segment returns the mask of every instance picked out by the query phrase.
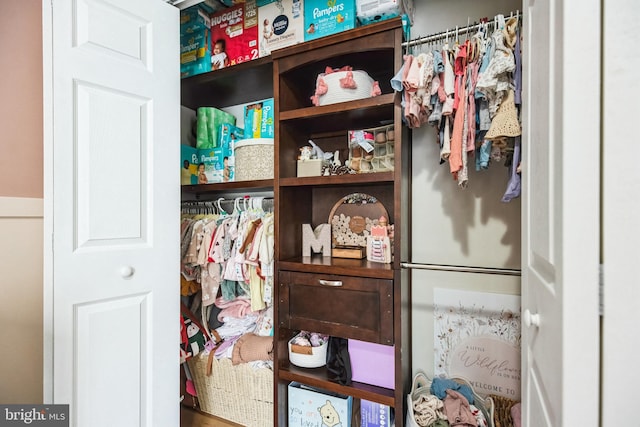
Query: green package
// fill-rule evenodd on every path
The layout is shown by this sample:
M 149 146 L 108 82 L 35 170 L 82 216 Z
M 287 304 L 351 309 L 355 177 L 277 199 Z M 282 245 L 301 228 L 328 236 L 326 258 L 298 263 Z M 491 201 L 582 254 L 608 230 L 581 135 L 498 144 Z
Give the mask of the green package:
M 219 128 L 221 124 L 226 123 L 233 125 L 236 125 L 236 117 L 231 114 L 213 107 L 201 107 L 197 109 L 197 125 L 196 148 L 201 149 L 208 149 L 217 148 L 219 145 Z

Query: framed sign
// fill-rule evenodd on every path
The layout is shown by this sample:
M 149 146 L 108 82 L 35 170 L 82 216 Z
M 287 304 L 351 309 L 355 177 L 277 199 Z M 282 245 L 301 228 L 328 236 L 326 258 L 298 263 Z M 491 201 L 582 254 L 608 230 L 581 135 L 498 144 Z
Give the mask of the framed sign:
M 520 323 L 520 296 L 491 293 L 473 292 L 450 289 L 434 288 L 434 372 L 436 376 L 463 377 L 470 381 L 476 391 L 484 395 L 493 394 L 520 401 L 521 366 L 520 361 L 521 328 Z

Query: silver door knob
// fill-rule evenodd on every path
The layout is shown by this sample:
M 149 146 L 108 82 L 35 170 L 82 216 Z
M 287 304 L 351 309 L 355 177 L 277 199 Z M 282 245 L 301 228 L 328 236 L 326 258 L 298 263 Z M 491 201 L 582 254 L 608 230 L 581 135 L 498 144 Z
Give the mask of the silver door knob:
M 133 267 L 129 266 L 124 266 L 120 268 L 120 273 L 121 277 L 127 279 L 132 277 L 135 272 L 135 270 Z
M 540 316 L 537 312 L 532 314 L 529 309 L 525 309 L 523 316 L 524 323 L 526 327 L 531 327 L 532 325 L 536 327 L 539 327 L 540 323 Z

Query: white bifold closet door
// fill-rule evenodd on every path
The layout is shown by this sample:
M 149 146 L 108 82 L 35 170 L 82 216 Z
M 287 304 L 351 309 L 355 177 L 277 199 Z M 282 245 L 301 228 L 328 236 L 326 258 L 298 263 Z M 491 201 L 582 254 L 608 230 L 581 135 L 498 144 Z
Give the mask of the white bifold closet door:
M 179 255 L 179 177 L 177 163 L 179 156 L 179 10 L 159 0 L 55 0 L 43 2 L 45 109 L 45 402 L 70 405 L 71 426 L 85 427 L 141 426 L 154 427 L 179 425 L 179 394 L 177 338 L 179 334 L 178 311 Z

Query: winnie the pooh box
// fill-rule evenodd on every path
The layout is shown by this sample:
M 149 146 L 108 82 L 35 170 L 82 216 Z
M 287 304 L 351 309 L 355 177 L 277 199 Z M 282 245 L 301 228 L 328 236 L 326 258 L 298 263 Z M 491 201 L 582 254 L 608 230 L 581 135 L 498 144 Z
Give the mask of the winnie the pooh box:
M 341 427 L 351 426 L 351 417 L 353 400 L 352 396 L 344 396 L 293 382 L 288 385 L 288 426 L 321 426 L 330 427 L 343 426 Z

